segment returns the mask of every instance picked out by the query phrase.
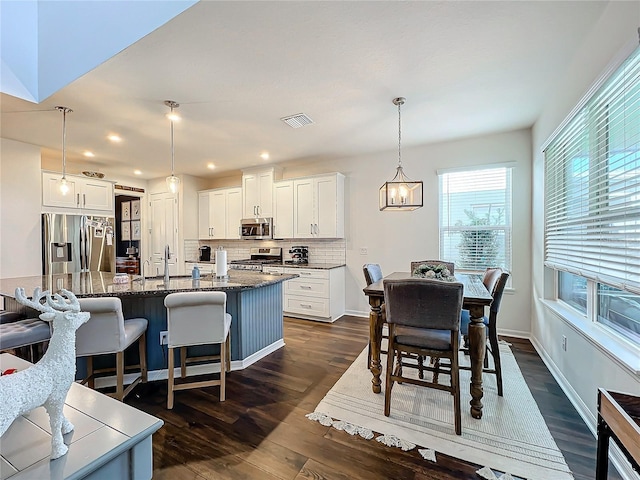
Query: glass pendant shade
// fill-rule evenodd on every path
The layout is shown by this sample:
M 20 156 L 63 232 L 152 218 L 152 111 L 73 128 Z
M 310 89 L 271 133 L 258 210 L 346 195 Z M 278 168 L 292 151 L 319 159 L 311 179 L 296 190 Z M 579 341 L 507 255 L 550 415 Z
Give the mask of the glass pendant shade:
M 180 180 L 179 178 L 172 174 L 173 175 L 166 177 L 166 182 L 168 190 L 172 193 L 177 193 L 179 188 Z
M 74 111 L 69 108 L 62 106 L 56 106 L 55 109 L 61 112 L 63 116 L 62 137 L 62 176 L 58 183 L 58 188 L 60 192 L 64 196 L 70 191 L 70 187 L 67 181 L 66 176 L 66 114 Z
M 62 177 L 59 182 L 59 190 L 62 195 L 66 195 L 69 192 L 70 188 L 66 179 L 66 177 Z
M 402 165 L 401 152 L 401 115 L 400 108 L 405 102 L 405 97 L 398 97 L 392 101 L 398 108 L 398 164 L 394 178 L 390 181 L 384 183 L 379 190 L 379 209 L 391 211 L 411 211 L 423 207 L 423 182 L 410 180 L 404 173 Z

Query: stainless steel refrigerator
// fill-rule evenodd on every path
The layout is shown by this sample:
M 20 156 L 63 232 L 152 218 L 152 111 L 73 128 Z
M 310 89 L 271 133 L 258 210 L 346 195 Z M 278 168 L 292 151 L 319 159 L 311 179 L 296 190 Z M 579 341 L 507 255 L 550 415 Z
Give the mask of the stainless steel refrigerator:
M 114 218 L 101 216 L 62 214 L 46 213 L 42 215 L 43 255 L 43 275 L 96 271 L 115 272 L 115 239 Z

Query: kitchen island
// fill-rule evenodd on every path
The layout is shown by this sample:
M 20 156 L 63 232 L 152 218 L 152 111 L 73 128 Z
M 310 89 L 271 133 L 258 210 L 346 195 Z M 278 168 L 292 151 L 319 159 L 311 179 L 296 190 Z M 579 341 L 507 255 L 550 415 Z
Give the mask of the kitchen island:
M 232 315 L 231 338 L 231 348 L 232 370 L 243 369 L 284 345 L 283 324 L 282 283 L 297 275 L 272 275 L 258 272 L 230 270 L 226 280 L 208 276 L 193 281 L 190 276 L 172 277 L 166 286 L 163 278 L 137 279 L 125 284 L 113 283 L 114 273 L 95 272 L 23 277 L 0 279 L 0 294 L 3 298 L 5 309 L 24 313 L 34 318 L 40 313 L 18 303 L 15 299 L 15 288 L 23 287 L 27 295 L 32 295 L 36 287 L 54 292 L 64 288 L 72 292 L 79 298 L 89 297 L 116 296 L 121 299 L 125 318 L 144 317 L 149 321 L 147 333 L 147 360 L 151 380 L 166 378 L 166 346 L 160 346 L 160 332 L 167 329 L 166 314 L 164 299 L 166 295 L 173 292 L 196 291 L 224 291 L 227 295 L 227 312 Z M 193 347 L 195 354 L 217 353 L 217 346 Z M 126 363 L 131 364 L 137 363 L 137 348 L 126 351 Z M 209 373 L 206 369 L 196 366 L 188 368 L 188 374 Z M 83 369 L 79 358 L 78 367 L 81 374 Z

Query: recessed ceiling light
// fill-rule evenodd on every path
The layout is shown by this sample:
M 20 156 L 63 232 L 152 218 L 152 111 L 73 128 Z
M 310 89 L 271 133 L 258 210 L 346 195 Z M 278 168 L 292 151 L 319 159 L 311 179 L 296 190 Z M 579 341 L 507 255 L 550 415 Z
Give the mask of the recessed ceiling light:
M 264 152 L 260 154 L 260 157 L 264 160 L 268 160 L 270 157 L 268 152 Z
M 84 151 L 83 154 L 85 157 L 89 157 L 91 158 L 95 157 L 95 154 L 93 152 L 89 151 Z
M 114 134 L 111 134 L 107 137 L 111 142 L 118 143 L 122 141 L 122 138 L 118 135 Z
M 213 170 L 211 169 L 215 169 L 215 164 L 211 163 L 208 163 L 207 166 L 207 168 Z
M 135 169 L 133 173 L 136 175 L 141 175 L 142 173 L 142 171 L 140 170 Z

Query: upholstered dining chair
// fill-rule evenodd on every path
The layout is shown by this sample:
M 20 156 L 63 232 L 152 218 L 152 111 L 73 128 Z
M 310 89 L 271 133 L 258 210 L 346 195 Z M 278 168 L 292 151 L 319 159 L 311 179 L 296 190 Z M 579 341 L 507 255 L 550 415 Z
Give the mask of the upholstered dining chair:
M 451 275 L 454 275 L 454 263 L 440 260 L 433 260 L 413 261 L 411 263 L 411 275 L 415 270 L 415 269 L 421 265 L 425 264 L 431 266 L 443 265 L 447 267 Z
M 91 314 L 90 319 L 76 331 L 76 357 L 87 357 L 87 376 L 82 380 L 83 384 L 87 383 L 90 388 L 94 388 L 96 375 L 113 371 L 112 368 L 94 370 L 93 357 L 108 354 L 116 354 L 116 391 L 112 396 L 121 402 L 130 393 L 137 384 L 147 382 L 146 341 L 146 332 L 148 325 L 148 319 L 141 318 L 124 319 L 121 300 L 117 297 L 95 297 L 79 299 L 80 310 Z M 136 341 L 138 342 L 139 364 L 125 367 L 125 350 Z M 139 376 L 124 389 L 124 373 L 126 368 L 139 369 Z
M 381 268 L 379 264 L 372 263 L 368 263 L 363 265 L 363 271 L 366 283 L 367 287 L 368 286 L 382 279 L 383 275 Z M 371 344 L 369 343 L 368 347 L 367 364 L 367 368 L 370 368 L 371 360 Z M 384 305 L 383 303 L 382 308 L 383 322 L 384 320 Z M 386 351 L 381 351 L 382 354 L 386 354 Z M 388 337 L 383 334 L 383 339 Z
M 509 275 L 509 273 L 500 268 L 487 268 L 483 277 L 483 283 L 493 298 L 492 302 L 489 308 L 489 317 L 483 316 L 483 322 L 486 326 L 487 332 L 487 352 L 483 372 L 495 374 L 497 383 L 498 395 L 503 397 L 503 384 L 502 373 L 497 331 L 497 319 L 504 291 Z M 468 310 L 462 310 L 460 331 L 465 338 L 465 345 L 468 332 L 468 327 L 470 323 L 470 316 Z M 489 353 L 493 359 L 493 368 L 489 368 L 488 359 Z M 469 369 L 471 368 L 463 365 L 462 369 Z
M 456 435 L 461 435 L 460 387 L 458 362 L 460 317 L 463 298 L 463 285 L 459 283 L 420 278 L 412 278 L 397 280 L 383 280 L 386 311 L 386 320 L 389 326 L 389 336 L 386 375 L 384 415 L 389 417 L 391 406 L 391 395 L 394 382 L 411 384 L 433 388 L 450 392 L 454 399 L 454 423 Z M 403 375 L 403 367 L 417 368 L 414 364 L 403 362 L 403 354 L 413 354 L 420 357 L 445 358 L 449 360 L 448 365 L 437 368 L 429 366 L 421 367 L 430 372 L 450 375 L 450 385 L 438 383 L 435 378 L 430 381 Z M 398 365 L 394 368 L 396 361 Z
M 205 291 L 171 293 L 165 297 L 164 304 L 167 309 L 168 345 L 168 389 L 167 408 L 172 410 L 174 402 L 174 391 L 179 390 L 212 386 L 220 386 L 220 401 L 225 401 L 225 386 L 226 374 L 230 369 L 230 330 L 232 319 L 231 315 L 226 312 L 226 301 L 227 297 L 225 292 Z M 181 379 L 186 377 L 186 363 L 190 361 L 219 360 L 220 364 L 220 379 L 176 384 L 174 380 L 174 348 L 180 348 Z M 220 344 L 220 355 L 197 356 L 187 357 L 187 347 L 191 346 Z

